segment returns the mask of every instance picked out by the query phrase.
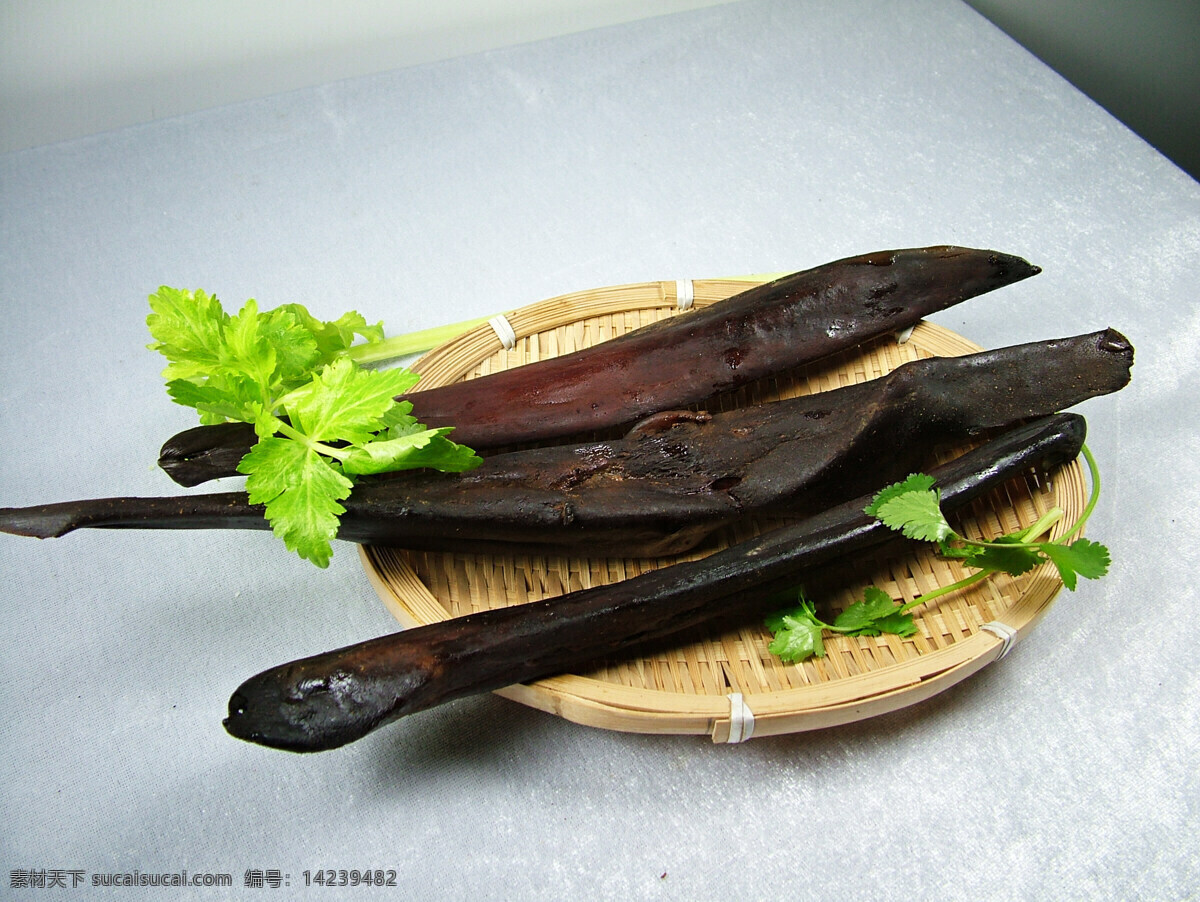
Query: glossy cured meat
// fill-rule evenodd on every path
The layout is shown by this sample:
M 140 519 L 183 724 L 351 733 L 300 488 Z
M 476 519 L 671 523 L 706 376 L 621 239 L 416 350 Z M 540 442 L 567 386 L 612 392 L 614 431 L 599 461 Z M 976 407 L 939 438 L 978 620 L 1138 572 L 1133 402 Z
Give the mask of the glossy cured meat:
M 954 247 L 933 247 L 878 252 L 840 260 L 763 284 L 699 310 L 689 312 L 572 353 L 462 382 L 409 393 L 417 419 L 431 427 L 454 426 L 453 439 L 478 451 L 573 436 L 632 424 L 654 412 L 689 406 L 762 377 L 809 362 L 918 322 L 924 316 L 1038 273 L 1039 268 L 1018 257 L 989 250 Z M 188 486 L 235 473 L 237 464 L 256 439 L 249 424 L 230 423 L 187 429 L 168 440 L 161 449 L 159 463 L 174 480 Z
M 754 621 L 779 606 L 774 593 L 797 584 L 807 570 L 900 538 L 862 511 L 871 498 L 867 495 L 698 560 L 661 568 L 618 583 L 573 592 L 561 597 L 480 612 L 406 630 L 271 668 L 245 681 L 231 696 L 225 727 L 233 736 L 267 746 L 297 752 L 321 751 L 345 745 L 402 716 L 464 696 L 566 672 L 586 670 L 603 662 L 655 650 L 699 629 L 712 633 Z M 1075 414 L 1061 414 L 1016 428 L 930 473 L 936 478 L 944 510 L 957 509 L 994 486 L 1037 467 L 1050 468 L 1075 458 L 1085 437 L 1085 421 Z
M 964 356 L 913 361 L 880 378 L 826 392 L 713 414 L 657 414 L 619 440 L 540 448 L 494 455 L 470 472 L 451 474 L 415 470 L 358 484 L 346 500 L 338 538 L 359 542 L 441 550 L 523 550 L 534 547 L 599 555 L 664 554 L 688 550 L 716 529 L 751 513 L 812 511 L 877 488 L 923 466 L 937 443 L 1060 411 L 1086 399 L 1121 389 L 1129 380 L 1134 350 L 1125 337 L 1110 329 L 1064 339 L 1037 342 Z M 0 530 L 45 538 L 83 527 L 269 529 L 260 506 L 251 505 L 243 491 L 167 498 L 112 498 L 0 510 Z

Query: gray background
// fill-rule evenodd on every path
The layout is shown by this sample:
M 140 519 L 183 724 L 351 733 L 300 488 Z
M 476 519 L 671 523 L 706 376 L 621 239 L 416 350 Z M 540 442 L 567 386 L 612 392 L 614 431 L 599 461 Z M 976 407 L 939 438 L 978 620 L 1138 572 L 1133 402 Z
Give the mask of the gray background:
M 751 0 L 325 85 L 0 157 L 0 503 L 14 506 L 80 497 L 180 492 L 152 464 L 162 439 L 193 421 L 165 398 L 144 325 L 146 295 L 160 283 L 208 288 L 233 305 L 253 295 L 264 307 L 298 299 L 329 318 L 353 306 L 397 332 L 497 312 L 567 291 L 632 281 L 797 269 L 867 250 L 948 242 L 1003 249 L 1040 263 L 1043 275 L 934 318 L 991 347 L 1116 326 L 1138 347 L 1133 384 L 1118 395 L 1085 403 L 1105 492 L 1088 532 L 1113 548 L 1111 576 L 1061 596 L 1035 631 L 1001 662 L 924 705 L 845 728 L 719 747 L 702 737 L 644 737 L 583 728 L 491 696 L 422 713 L 342 750 L 306 758 L 235 742 L 219 727 L 230 691 L 260 668 L 394 629 L 348 546 L 321 572 L 289 555 L 267 534 L 86 532 L 43 542 L 0 535 L 5 633 L 0 669 L 7 700 L 0 732 L 0 868 L 231 871 L 233 892 L 195 891 L 195 898 L 239 897 L 246 868 L 281 868 L 298 896 L 303 869 L 396 867 L 402 891 L 351 890 L 347 898 L 597 898 L 1184 899 L 1200 881 L 1194 850 L 1200 758 L 1193 629 L 1200 476 L 1192 421 L 1200 332 L 1193 272 L 1200 247 L 1200 186 L 966 5 L 948 0 L 865 0 L 836 4 Z
M 1200 179 L 1200 104 L 1196 103 L 1200 85 L 1200 3 L 1188 0 L 970 0 L 970 5 L 990 19 L 1193 176 Z
M 433 5 L 422 0 L 356 0 L 349 7 L 297 0 L 283 6 L 239 0 L 210 0 L 203 4 L 148 3 L 143 0 L 111 0 L 101 5 L 85 0 L 0 0 L 0 151 L 38 145 L 259 96 L 663 14 L 715 5 L 717 0 L 473 0 Z M 1200 3 L 1183 0 L 967 0 L 973 6 L 1192 175 L 1200 178 Z

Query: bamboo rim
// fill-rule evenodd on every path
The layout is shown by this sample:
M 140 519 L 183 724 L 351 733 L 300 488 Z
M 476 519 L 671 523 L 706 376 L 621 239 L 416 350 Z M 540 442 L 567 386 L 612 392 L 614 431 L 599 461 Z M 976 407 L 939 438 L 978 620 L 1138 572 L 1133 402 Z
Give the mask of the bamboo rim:
M 765 650 L 771 635 L 757 624 L 634 661 L 615 662 L 586 673 L 567 674 L 498 690 L 497 694 L 584 725 L 651 734 L 707 734 L 716 742 L 739 741 L 740 722 L 730 697 L 737 692 L 753 716 L 753 737 L 775 735 L 840 725 L 906 707 L 947 689 L 1004 655 L 1012 644 L 984 625 L 999 622 L 1021 639 L 1038 621 L 1063 586 L 1052 566 L 1044 565 L 1020 577 L 998 575 L 912 611 L 919 630 L 914 637 L 827 638 L 826 657 L 785 665 Z M 378 546 L 361 546 L 360 555 L 367 576 L 387 609 L 406 628 L 488 608 L 518 604 L 625 578 L 684 559 L 694 559 L 771 526 L 765 521 L 737 525 L 700 551 L 668 558 L 594 559 L 553 555 L 497 555 L 421 552 Z M 430 352 L 410 367 L 422 375 L 422 387 L 431 387 L 562 354 L 670 316 L 680 315 L 676 282 L 662 281 L 607 287 L 555 297 L 505 314 L 517 342 L 503 349 L 497 328 L 485 323 Z M 917 357 L 954 356 L 981 350 L 979 346 L 946 328 L 922 321 L 903 343 L 891 336 L 760 382 L 718 400 L 717 406 L 764 402 L 879 377 Z M 1049 474 L 1031 472 L 982 498 L 956 519 L 963 534 L 993 537 L 1028 526 L 1053 506 L 1066 512 L 1049 534 L 1057 538 L 1082 512 L 1089 492 L 1078 459 Z M 820 600 L 839 611 L 871 584 L 905 601 L 966 576 L 961 566 L 923 549 L 859 561 L 828 586 Z M 693 280 L 692 305 L 701 308 L 763 280 Z M 942 458 L 961 452 L 960 447 L 943 449 Z

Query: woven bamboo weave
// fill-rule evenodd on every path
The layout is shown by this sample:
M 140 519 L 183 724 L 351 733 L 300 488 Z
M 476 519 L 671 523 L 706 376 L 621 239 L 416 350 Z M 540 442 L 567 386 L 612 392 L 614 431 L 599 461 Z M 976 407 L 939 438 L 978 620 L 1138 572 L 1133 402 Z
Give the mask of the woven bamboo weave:
M 913 610 L 918 632 L 913 637 L 827 638 L 825 657 L 785 665 L 767 651 L 770 634 L 755 622 L 736 631 L 699 639 L 651 657 L 613 662 L 586 673 L 568 674 L 499 690 L 499 694 L 575 722 L 603 728 L 656 734 L 707 734 L 720 743 L 738 739 L 737 696 L 753 714 L 753 737 L 835 726 L 901 708 L 948 688 L 1001 656 L 1009 646 L 998 634 L 1010 627 L 1018 638 L 1035 624 L 1062 586 L 1056 572 L 1048 564 L 1020 577 L 997 576 Z M 680 560 L 697 558 L 772 526 L 769 521 L 754 521 L 729 529 L 691 554 L 655 559 L 596 559 L 550 555 L 498 555 L 422 552 L 365 545 L 360 552 L 367 575 L 387 608 L 406 627 L 490 608 L 518 604 L 627 578 Z M 422 374 L 422 387 L 433 387 L 570 352 L 681 312 L 676 302 L 677 282 L 665 281 L 602 288 L 553 298 L 506 314 L 518 341 L 504 350 L 494 328 L 485 324 L 432 351 L 411 367 Z M 979 350 L 979 346 L 948 330 L 923 321 L 904 342 L 892 335 L 816 363 L 755 383 L 707 405 L 710 410 L 811 393 L 882 376 L 904 362 L 927 356 L 954 356 Z M 1053 506 L 1066 512 L 1050 534 L 1057 537 L 1082 512 L 1088 491 L 1078 460 L 1049 474 L 1031 472 L 982 498 L 955 519 L 961 533 L 991 538 L 1030 525 Z M 905 601 L 968 575 L 959 565 L 922 549 L 857 561 L 805 588 L 824 610 L 842 610 L 872 584 Z M 755 284 L 747 280 L 692 281 L 695 307 L 703 307 Z M 938 456 L 950 458 L 963 449 L 946 447 Z M 1001 623 L 995 634 L 984 624 Z

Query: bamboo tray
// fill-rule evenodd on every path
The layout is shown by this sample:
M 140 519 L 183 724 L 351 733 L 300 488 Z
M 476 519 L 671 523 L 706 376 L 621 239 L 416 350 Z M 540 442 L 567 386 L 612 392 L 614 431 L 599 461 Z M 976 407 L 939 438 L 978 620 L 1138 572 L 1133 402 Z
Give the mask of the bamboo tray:
M 1063 585 L 1052 566 L 1046 564 L 1018 578 L 999 575 L 912 611 L 919 631 L 913 637 L 826 638 L 826 657 L 785 665 L 767 651 L 770 634 L 758 623 L 644 659 L 616 661 L 585 673 L 563 675 L 498 690 L 498 694 L 578 723 L 609 729 L 654 734 L 708 734 L 716 743 L 828 727 L 899 709 L 945 690 L 1000 657 L 1037 622 Z M 409 551 L 379 546 L 360 548 L 365 571 L 386 607 L 406 628 L 488 608 L 518 604 L 622 579 L 677 561 L 701 557 L 772 525 L 764 520 L 728 530 L 689 554 L 657 559 L 594 559 L 549 555 L 484 555 Z M 422 387 L 431 387 L 562 354 L 732 295 L 761 279 L 639 283 L 574 293 L 532 304 L 477 327 L 425 355 L 410 368 L 422 374 Z M 706 406 L 712 409 L 810 393 L 877 377 L 917 357 L 962 355 L 981 348 L 945 328 L 922 321 L 904 341 L 894 335 L 814 364 L 756 383 Z M 1027 526 L 1055 505 L 1067 512 L 1051 534 L 1057 537 L 1083 510 L 1087 493 L 1082 467 L 1077 460 L 1049 474 L 1032 472 L 981 499 L 956 518 L 963 534 L 993 537 Z M 826 585 L 805 587 L 816 602 L 840 611 L 871 584 L 905 601 L 967 575 L 961 566 L 920 550 L 859 560 Z M 963 450 L 946 448 L 943 458 Z

